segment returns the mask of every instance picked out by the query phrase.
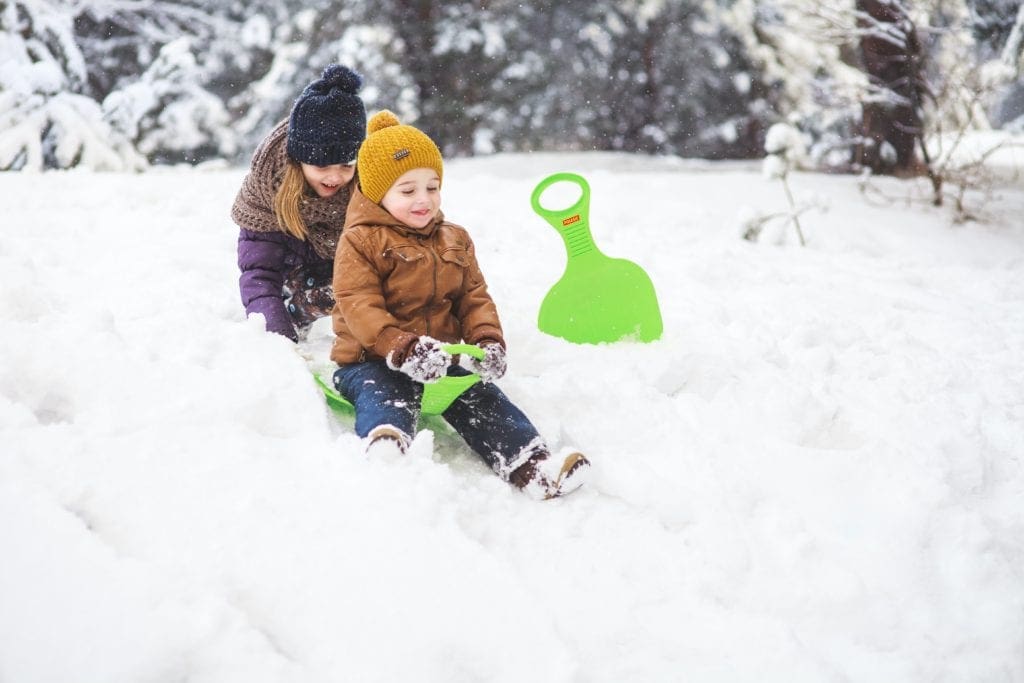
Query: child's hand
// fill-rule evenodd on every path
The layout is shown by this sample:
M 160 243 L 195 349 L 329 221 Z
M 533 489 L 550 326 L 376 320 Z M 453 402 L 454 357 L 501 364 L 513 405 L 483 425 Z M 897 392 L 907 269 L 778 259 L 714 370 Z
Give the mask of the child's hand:
M 423 383 L 432 383 L 445 376 L 448 368 L 452 362 L 452 356 L 438 340 L 425 335 L 419 337 L 399 366 L 394 365 L 389 357 L 388 362 L 389 366 L 406 374 L 414 380 Z
M 507 370 L 506 353 L 504 349 L 500 344 L 494 343 L 489 343 L 481 346 L 485 353 L 484 358 L 479 360 L 471 357 L 469 359 L 469 364 L 471 369 L 478 374 L 483 382 L 492 382 L 502 377 Z

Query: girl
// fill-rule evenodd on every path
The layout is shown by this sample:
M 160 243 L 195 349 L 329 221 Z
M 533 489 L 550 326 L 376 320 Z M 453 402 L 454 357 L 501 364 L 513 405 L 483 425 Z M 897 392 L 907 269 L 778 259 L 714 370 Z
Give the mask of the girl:
M 439 207 L 443 167 L 440 151 L 429 137 L 412 126 L 401 125 L 393 113 L 384 110 L 369 120 L 368 135 L 358 152 L 359 184 L 354 190 L 335 262 L 333 327 L 336 337 L 330 357 L 340 365 L 334 376 L 335 388 L 356 407 L 356 433 L 365 439 L 368 453 L 388 449 L 404 453 L 416 428 L 423 386 L 446 375 L 468 374 L 441 345 L 463 341 L 482 347 L 485 358 L 469 362 L 482 379 L 454 402 L 442 416 L 502 478 L 537 498 L 550 498 L 566 494 L 582 485 L 591 463 L 578 451 L 553 455 L 531 422 L 493 382 L 505 374 L 505 343 L 498 315 L 475 257 L 474 247 L 466 229 L 445 221 Z
M 344 66 L 333 64 L 325 68 L 320 79 L 309 84 L 295 102 L 287 121 L 282 121 L 257 148 L 251 166 L 232 207 L 232 219 L 239 225 L 238 256 L 240 294 L 247 314 L 263 314 L 267 329 L 296 341 L 315 319 L 328 315 L 334 303 L 330 285 L 334 258 L 356 172 L 355 159 L 366 128 L 366 110 L 357 93 L 363 83 L 360 76 Z

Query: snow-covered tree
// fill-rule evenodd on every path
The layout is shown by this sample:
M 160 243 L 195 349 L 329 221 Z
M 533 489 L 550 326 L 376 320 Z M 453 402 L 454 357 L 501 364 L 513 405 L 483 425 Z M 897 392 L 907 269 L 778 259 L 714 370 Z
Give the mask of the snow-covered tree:
M 78 0 L 0 0 L 0 169 L 88 166 L 138 168 L 143 157 L 153 164 L 218 157 L 244 161 L 269 129 L 287 114 L 296 95 L 331 62 L 342 62 L 366 76 L 363 97 L 369 109 L 389 108 L 432 133 L 448 155 L 531 149 L 609 149 L 719 158 L 762 156 L 766 130 L 777 122 L 795 126 L 809 139 L 808 164 L 841 170 L 914 168 L 914 154 L 931 155 L 919 142 L 965 126 L 1017 126 L 1024 129 L 1024 90 L 1020 77 L 1024 47 L 1024 6 L 1020 0 L 683 0 L 566 0 L 526 3 L 516 0 Z
M 809 0 L 737 0 L 725 13 L 760 70 L 783 94 L 779 107 L 787 119 L 811 137 L 810 156 L 815 165 L 848 171 L 867 167 L 877 172 L 928 173 L 943 154 L 933 143 L 950 138 L 948 132 L 991 125 L 995 87 L 1000 78 L 1012 90 L 1013 78 L 981 66 L 1013 41 L 1009 38 L 1021 5 L 1019 0 L 1008 2 L 973 0 L 845 0 L 839 3 L 820 3 Z M 986 27 L 992 45 L 984 50 L 976 41 L 979 26 Z
M 72 21 L 62 3 L 49 0 L 18 0 L 0 3 L 0 170 L 67 168 L 79 165 L 101 169 L 137 169 L 145 166 L 145 160 L 137 154 L 127 140 L 108 124 L 97 102 L 85 94 L 88 79 L 87 60 L 79 48 L 72 31 Z
M 155 162 L 178 161 L 196 161 L 208 156 L 218 156 L 235 153 L 236 145 L 227 109 L 221 100 L 200 86 L 201 79 L 192 49 L 192 38 L 180 38 L 163 46 L 153 62 L 138 79 L 108 95 L 103 102 L 105 117 L 119 131 L 131 139 L 139 151 Z
M 369 106 L 392 108 L 406 120 L 413 121 L 435 136 L 445 153 L 451 155 L 472 153 L 487 145 L 486 122 L 493 111 L 502 109 L 508 95 L 500 85 L 502 72 L 515 57 L 508 44 L 518 31 L 517 16 L 523 9 L 523 4 L 502 0 L 382 0 L 374 3 L 350 3 L 336 15 L 337 38 L 320 42 L 320 49 L 314 53 L 322 58 L 334 56 L 367 75 L 367 87 L 364 94 Z
M 114 126 L 131 138 L 141 152 L 153 161 L 196 161 L 212 156 L 232 156 L 237 150 L 237 136 L 232 127 L 227 100 L 268 67 L 272 47 L 262 34 L 277 14 L 268 15 L 269 2 L 249 2 L 248 7 L 211 0 L 163 0 L 141 3 L 106 0 L 88 0 L 80 4 L 75 23 L 76 38 L 96 68 L 90 71 L 90 93 L 101 103 Z
M 898 174 L 916 174 L 920 172 L 918 146 L 924 139 L 924 99 L 929 93 L 925 78 L 926 58 L 909 5 L 905 0 L 856 0 L 854 6 L 860 63 L 868 78 L 868 90 L 862 101 L 860 139 L 855 147 L 855 165 L 877 172 L 892 172 Z
M 0 86 L 0 115 L 7 124 L 0 136 L 0 168 L 61 168 L 78 165 L 100 168 L 137 168 L 146 162 L 197 161 L 210 156 L 232 156 L 238 147 L 227 106 L 228 98 L 267 68 L 272 46 L 252 39 L 260 20 L 270 23 L 258 10 L 273 3 L 224 4 L 213 0 L 158 1 L 142 3 L 119 0 L 82 0 L 71 5 L 57 0 L 18 0 L 0 3 Z
M 983 62 L 986 77 L 993 90 L 986 104 L 993 124 L 1024 131 L 1024 82 L 1020 79 L 1024 69 L 1024 3 L 1019 0 L 970 0 L 968 4 L 978 59 Z

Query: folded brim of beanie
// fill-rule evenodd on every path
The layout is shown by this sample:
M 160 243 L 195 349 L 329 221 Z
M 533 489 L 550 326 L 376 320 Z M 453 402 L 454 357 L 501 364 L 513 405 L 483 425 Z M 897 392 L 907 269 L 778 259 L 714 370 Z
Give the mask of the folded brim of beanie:
M 287 144 L 287 154 L 296 161 L 316 166 L 328 166 L 336 164 L 349 164 L 355 161 L 359 147 L 361 141 L 354 144 L 350 143 L 342 143 L 331 145 L 322 145 L 306 143 L 289 138 Z

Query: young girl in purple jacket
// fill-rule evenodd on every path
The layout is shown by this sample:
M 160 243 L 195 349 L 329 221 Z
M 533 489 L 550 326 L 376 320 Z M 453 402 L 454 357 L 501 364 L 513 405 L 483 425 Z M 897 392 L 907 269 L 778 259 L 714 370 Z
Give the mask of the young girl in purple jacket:
M 310 83 L 296 100 L 287 120 L 278 124 L 256 149 L 251 166 L 231 209 L 232 220 L 240 227 L 237 249 L 240 293 L 247 315 L 263 314 L 267 330 L 297 341 L 314 320 L 329 315 L 334 304 L 331 284 L 335 251 L 346 218 L 346 210 L 356 175 L 355 160 L 366 129 L 366 110 L 358 94 L 363 78 L 348 68 L 334 63 L 325 68 L 320 79 Z

